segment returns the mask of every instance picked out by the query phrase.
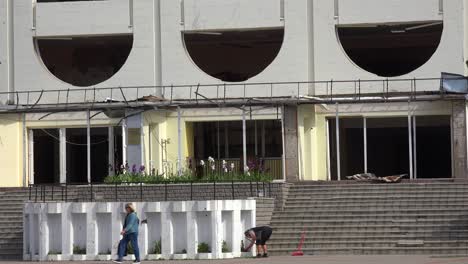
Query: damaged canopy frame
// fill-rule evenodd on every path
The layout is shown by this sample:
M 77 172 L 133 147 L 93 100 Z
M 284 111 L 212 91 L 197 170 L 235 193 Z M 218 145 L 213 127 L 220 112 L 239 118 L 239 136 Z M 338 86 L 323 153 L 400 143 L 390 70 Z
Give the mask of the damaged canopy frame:
M 457 81 L 452 77 L 448 80 L 444 78 L 395 79 L 367 80 L 356 80 L 300 82 L 242 83 L 166 86 L 148 86 L 85 88 L 73 88 L 58 90 L 45 90 L 5 92 L 0 93 L 0 113 L 49 112 L 98 110 L 103 111 L 115 109 L 130 109 L 171 108 L 179 106 L 183 108 L 212 107 L 240 107 L 244 105 L 258 106 L 292 104 L 319 104 L 385 102 L 427 101 L 455 98 L 459 98 L 465 94 L 451 93 L 451 90 L 444 89 L 449 81 Z
M 127 117 L 126 113 L 142 113 L 146 111 L 158 109 L 177 110 L 178 142 L 177 172 L 181 173 L 182 154 L 181 145 L 181 108 L 210 108 L 233 107 L 241 109 L 242 115 L 244 165 L 246 161 L 246 117 L 250 107 L 279 108 L 285 105 L 316 104 L 336 104 L 337 126 L 339 121 L 339 104 L 360 103 L 429 101 L 458 99 L 465 98 L 465 93 L 450 93 L 450 90 L 444 89 L 449 81 L 458 81 L 464 77 L 455 77 L 451 76 L 449 80 L 444 78 L 401 79 L 324 81 L 308 82 L 289 82 L 197 85 L 163 86 L 118 87 L 57 90 L 27 91 L 8 92 L 0 93 L 0 113 L 47 113 L 44 117 L 57 112 L 71 112 L 86 111 L 87 151 L 87 182 L 91 183 L 91 154 L 90 141 L 91 119 L 96 115 L 91 115 L 91 111 L 101 112 L 111 117 L 113 113 L 120 112 L 124 113 L 121 123 L 123 140 L 122 145 L 123 152 L 122 157 L 124 162 L 127 158 Z M 281 112 L 282 128 L 284 133 L 284 113 L 283 108 Z M 27 143 L 27 132 L 23 132 L 24 147 Z M 337 134 L 337 149 L 339 153 L 339 134 Z M 23 180 L 26 181 L 26 166 L 23 173 Z M 283 163 L 284 161 L 284 135 L 283 136 Z M 63 182 L 65 177 L 61 172 L 60 178 Z M 338 179 L 342 179 L 338 168 Z M 144 149 L 141 158 L 144 162 Z M 410 131 L 409 140 L 413 139 Z M 408 119 L 412 120 L 410 111 Z M 143 139 L 143 130 L 140 135 Z M 14 103 L 9 99 L 14 98 Z M 413 162 L 412 156 L 409 163 Z

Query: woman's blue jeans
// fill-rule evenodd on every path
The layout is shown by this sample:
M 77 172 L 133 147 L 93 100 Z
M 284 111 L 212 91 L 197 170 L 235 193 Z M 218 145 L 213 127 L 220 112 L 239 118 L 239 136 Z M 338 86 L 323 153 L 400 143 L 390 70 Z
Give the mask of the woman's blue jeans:
M 118 253 L 118 259 L 122 261 L 125 251 L 126 253 L 128 243 L 130 242 L 133 248 L 136 261 L 140 262 L 140 256 L 138 242 L 138 233 L 132 233 L 128 234 L 125 234 L 119 244 Z

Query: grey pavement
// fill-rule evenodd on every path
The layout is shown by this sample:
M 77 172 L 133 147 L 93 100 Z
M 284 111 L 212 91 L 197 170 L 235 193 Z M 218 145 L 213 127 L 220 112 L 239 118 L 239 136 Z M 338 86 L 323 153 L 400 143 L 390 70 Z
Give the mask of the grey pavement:
M 420 256 L 304 256 L 300 257 L 273 257 L 262 259 L 249 258 L 222 260 L 182 260 L 152 261 L 144 261 L 143 264 L 196 264 L 210 263 L 213 264 L 261 264 L 265 263 L 272 264 L 309 264 L 313 263 L 326 264 L 468 264 L 468 257 L 442 257 Z M 12 261 L 10 262 L 1 262 L 1 264 L 25 264 L 29 262 Z M 113 263 L 109 261 L 98 261 L 100 262 L 87 261 L 86 264 L 97 263 L 95 264 Z M 43 264 L 52 263 L 50 264 L 67 263 L 76 263 L 78 262 L 42 262 Z M 123 264 L 130 264 L 133 262 L 127 261 Z

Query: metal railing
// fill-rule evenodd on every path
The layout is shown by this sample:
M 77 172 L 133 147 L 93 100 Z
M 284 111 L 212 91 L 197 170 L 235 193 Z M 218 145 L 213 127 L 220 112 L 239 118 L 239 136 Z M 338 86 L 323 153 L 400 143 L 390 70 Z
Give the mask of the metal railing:
M 369 97 L 381 100 L 385 100 L 398 96 L 407 95 L 410 99 L 422 94 L 441 94 L 440 89 L 441 78 L 415 78 L 411 79 L 350 80 L 339 80 L 304 82 L 239 83 L 157 86 L 138 86 L 87 88 L 74 88 L 50 90 L 19 91 L 11 92 L 0 92 L 0 102 L 10 102 L 5 105 L 0 105 L 0 111 L 29 111 L 40 110 L 41 106 L 48 109 L 59 108 L 67 110 L 72 110 L 80 106 L 89 109 L 104 107 L 112 107 L 156 105 L 161 106 L 204 104 L 219 105 L 228 103 L 243 104 L 249 103 L 264 104 L 269 104 L 283 100 L 303 102 L 333 102 L 339 100 L 359 101 Z M 152 95 L 158 97 L 144 98 Z M 13 102 L 7 100 L 14 97 Z
M 260 181 L 184 181 L 173 182 L 167 181 L 159 183 L 133 182 L 107 183 L 93 183 L 85 184 L 81 183 L 45 184 L 30 184 L 28 188 L 28 197 L 30 202 L 79 202 L 120 201 L 124 200 L 129 201 L 180 201 L 169 196 L 175 189 L 178 197 L 184 197 L 184 200 L 230 200 L 241 199 L 249 197 L 273 197 L 272 192 L 272 182 Z M 209 195 L 205 192 L 207 188 L 212 190 L 212 194 Z M 186 187 L 186 191 L 181 192 L 179 187 Z M 238 194 L 241 190 L 244 195 Z

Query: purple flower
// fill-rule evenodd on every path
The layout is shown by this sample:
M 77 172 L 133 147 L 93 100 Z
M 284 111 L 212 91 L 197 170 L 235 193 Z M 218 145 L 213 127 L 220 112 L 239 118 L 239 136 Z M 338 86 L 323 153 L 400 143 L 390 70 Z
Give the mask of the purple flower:
M 133 164 L 132 168 L 132 172 L 133 174 L 137 173 L 137 169 L 136 164 Z
M 144 173 L 146 168 L 144 168 L 146 167 L 142 164 L 139 169 L 139 173 Z

